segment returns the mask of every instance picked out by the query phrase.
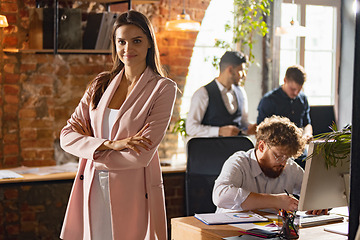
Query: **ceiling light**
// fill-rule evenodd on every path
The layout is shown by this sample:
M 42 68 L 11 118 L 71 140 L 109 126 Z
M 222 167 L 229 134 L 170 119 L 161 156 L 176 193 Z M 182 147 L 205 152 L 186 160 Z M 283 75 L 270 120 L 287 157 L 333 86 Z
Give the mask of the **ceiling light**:
M 185 11 L 185 0 L 184 1 L 184 7 L 182 13 L 177 15 L 177 19 L 175 20 L 167 21 L 165 26 L 165 30 L 170 31 L 194 31 L 196 32 L 200 30 L 200 23 L 196 21 L 191 20 L 189 14 L 188 15 Z M 169 17 L 170 15 L 170 6 L 171 2 L 170 0 L 169 9 Z
M 0 15 L 0 27 L 7 27 L 8 25 L 7 19 L 6 16 L 2 15 Z
M 289 26 L 281 27 L 277 27 L 275 31 L 275 35 L 278 36 L 286 35 L 293 36 L 305 37 L 307 34 L 307 28 L 299 25 L 300 24 L 296 21 L 292 20 Z
M 298 22 L 292 19 L 289 26 L 281 27 L 277 27 L 275 31 L 275 36 L 281 36 L 285 35 L 301 37 L 305 37 L 307 34 L 307 28 L 302 26 L 300 26 Z M 295 6 L 294 1 L 295 0 L 292 0 L 292 5 Z

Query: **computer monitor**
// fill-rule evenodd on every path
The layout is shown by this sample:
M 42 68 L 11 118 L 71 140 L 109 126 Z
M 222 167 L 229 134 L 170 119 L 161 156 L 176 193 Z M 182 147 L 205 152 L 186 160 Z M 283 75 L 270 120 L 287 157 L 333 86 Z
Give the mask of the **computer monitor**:
M 322 151 L 306 161 L 305 171 L 303 179 L 299 202 L 298 210 L 304 211 L 311 210 L 327 209 L 337 207 L 348 206 L 349 189 L 349 181 L 350 161 L 346 159 L 338 163 L 336 167 L 326 167 Z M 321 141 L 314 141 L 309 144 L 308 154 L 311 155 Z

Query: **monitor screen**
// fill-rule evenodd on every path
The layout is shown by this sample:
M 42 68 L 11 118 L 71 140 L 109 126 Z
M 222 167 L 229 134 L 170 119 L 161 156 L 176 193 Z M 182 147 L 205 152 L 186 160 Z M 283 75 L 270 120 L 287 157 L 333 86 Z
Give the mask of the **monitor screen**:
M 326 167 L 322 151 L 321 152 L 306 160 L 305 172 L 303 178 L 298 209 L 302 211 L 325 209 L 344 206 L 348 206 L 349 186 L 349 181 L 350 161 L 344 160 L 339 162 L 336 167 Z M 314 150 L 320 142 L 318 141 L 314 141 L 309 144 L 308 155 L 312 154 Z

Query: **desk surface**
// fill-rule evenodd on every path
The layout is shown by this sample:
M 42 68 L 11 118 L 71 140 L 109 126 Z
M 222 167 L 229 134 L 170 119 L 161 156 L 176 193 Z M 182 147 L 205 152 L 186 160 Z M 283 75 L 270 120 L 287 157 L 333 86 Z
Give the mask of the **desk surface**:
M 221 239 L 225 237 L 236 236 L 240 235 L 238 231 L 241 230 L 237 228 L 229 225 L 207 225 L 195 218 L 196 217 L 189 217 L 175 218 L 171 219 L 171 226 L 172 230 L 171 235 L 172 240 L 217 240 Z M 324 226 L 331 226 L 330 225 L 323 225 L 314 227 L 302 228 L 300 230 L 300 236 L 299 240 L 343 240 L 348 239 L 347 236 L 342 235 L 328 232 L 324 230 Z M 344 223 L 334 223 L 333 226 Z
M 0 179 L 0 184 L 11 183 L 33 182 L 44 181 L 68 180 L 74 179 L 76 175 L 76 172 L 64 172 L 60 173 L 54 173 L 45 175 L 29 174 L 31 173 L 25 174 L 20 174 L 25 177 L 23 178 L 9 179 Z M 162 166 L 161 169 L 163 174 L 178 173 L 185 172 L 186 168 L 185 164 L 182 166 L 174 166 L 176 167 L 170 166 Z

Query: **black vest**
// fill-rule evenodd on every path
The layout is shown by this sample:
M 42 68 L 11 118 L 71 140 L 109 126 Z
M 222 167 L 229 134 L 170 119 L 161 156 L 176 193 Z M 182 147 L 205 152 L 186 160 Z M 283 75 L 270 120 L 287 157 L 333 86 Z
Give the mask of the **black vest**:
M 219 127 L 229 125 L 234 125 L 241 128 L 241 116 L 243 104 L 242 92 L 238 87 L 234 88 L 235 94 L 237 99 L 238 107 L 237 111 L 233 114 L 230 114 L 227 109 L 222 98 L 221 93 L 214 79 L 213 81 L 208 84 L 204 86 L 208 93 L 209 99 L 209 103 L 203 119 L 202 121 L 202 125 L 219 126 Z

